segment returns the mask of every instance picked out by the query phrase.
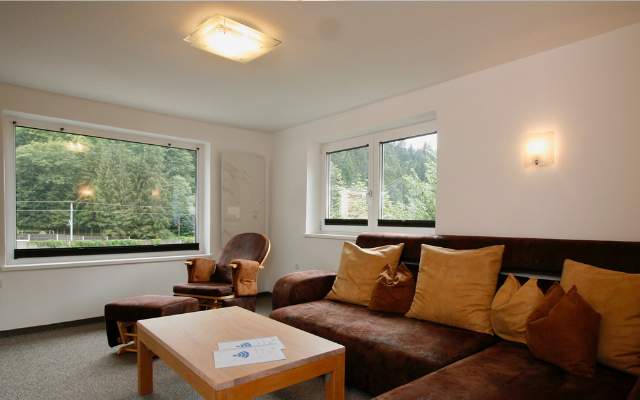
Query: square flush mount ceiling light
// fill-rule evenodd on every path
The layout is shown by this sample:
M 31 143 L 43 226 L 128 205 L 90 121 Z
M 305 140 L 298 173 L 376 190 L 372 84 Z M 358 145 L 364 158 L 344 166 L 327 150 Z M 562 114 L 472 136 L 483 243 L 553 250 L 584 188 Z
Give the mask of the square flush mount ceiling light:
M 270 37 L 261 32 L 226 17 L 220 15 L 216 15 L 208 19 L 196 28 L 196 30 L 183 39 L 193 46 L 208 52 L 242 63 L 246 63 L 272 50 L 282 42 L 278 40 Z

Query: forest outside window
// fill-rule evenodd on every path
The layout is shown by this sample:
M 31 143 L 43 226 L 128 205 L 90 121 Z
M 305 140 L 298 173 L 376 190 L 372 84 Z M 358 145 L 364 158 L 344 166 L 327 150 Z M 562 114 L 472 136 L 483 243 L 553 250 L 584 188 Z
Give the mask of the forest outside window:
M 323 149 L 325 164 L 325 208 L 323 231 L 358 231 L 360 226 L 375 230 L 379 227 L 435 227 L 436 211 L 437 167 L 437 133 L 433 121 L 396 129 L 325 145 Z M 341 227 L 335 225 L 347 225 Z
M 53 131 L 14 124 L 15 144 L 15 237 L 14 258 L 188 250 L 197 250 L 197 183 L 198 157 L 197 150 L 155 144 L 70 133 L 63 130 Z
M 328 197 L 327 217 L 324 224 L 331 225 L 368 225 L 368 206 L 369 158 L 369 149 L 367 145 L 354 148 L 340 150 L 327 153 Z
M 381 211 L 378 226 L 406 226 L 435 227 L 437 171 L 437 133 L 430 133 L 412 137 L 388 141 L 380 144 L 382 170 L 381 185 Z

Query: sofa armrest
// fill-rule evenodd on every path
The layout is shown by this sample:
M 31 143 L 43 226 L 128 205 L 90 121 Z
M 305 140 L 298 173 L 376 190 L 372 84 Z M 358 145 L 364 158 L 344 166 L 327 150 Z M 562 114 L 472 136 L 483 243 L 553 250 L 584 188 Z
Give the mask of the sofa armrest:
M 281 277 L 274 285 L 272 296 L 272 300 L 273 310 L 286 306 L 319 300 L 325 297 L 331 289 L 336 276 L 336 272 L 317 270 L 294 272 Z

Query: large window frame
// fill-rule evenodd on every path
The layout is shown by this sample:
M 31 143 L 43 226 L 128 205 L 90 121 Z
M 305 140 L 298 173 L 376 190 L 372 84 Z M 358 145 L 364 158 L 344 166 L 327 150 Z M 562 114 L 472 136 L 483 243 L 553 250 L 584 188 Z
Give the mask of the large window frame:
M 415 220 L 396 220 L 382 219 L 382 201 L 381 194 L 383 174 L 383 164 L 382 144 L 425 135 L 438 135 L 435 119 L 433 120 L 411 125 L 382 131 L 345 140 L 325 144 L 321 146 L 322 178 L 321 203 L 321 218 L 320 225 L 322 233 L 342 233 L 347 232 L 356 233 L 368 230 L 381 231 L 393 231 L 431 228 L 435 228 L 437 221 Z M 328 218 L 329 196 L 329 154 L 365 146 L 368 147 L 369 152 L 368 211 L 367 221 L 342 219 L 338 220 Z
M 119 261 L 123 262 L 144 261 L 185 258 L 195 255 L 206 255 L 209 250 L 209 224 L 206 220 L 209 213 L 205 200 L 207 188 L 211 186 L 205 179 L 210 150 L 208 144 L 197 141 L 138 131 L 18 113 L 3 113 L 2 135 L 4 188 L 4 208 L 3 212 L 5 241 L 4 246 L 5 260 L 3 269 L 58 266 L 75 266 L 109 264 Z M 196 208 L 195 243 L 100 247 L 41 249 L 16 249 L 16 177 L 15 130 L 16 126 L 116 140 L 192 150 L 196 152 Z

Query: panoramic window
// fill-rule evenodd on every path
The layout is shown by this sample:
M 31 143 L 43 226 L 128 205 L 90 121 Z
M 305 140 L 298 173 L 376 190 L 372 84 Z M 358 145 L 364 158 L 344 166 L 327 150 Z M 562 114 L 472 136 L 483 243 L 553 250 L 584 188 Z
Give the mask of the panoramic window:
M 327 198 L 328 202 L 326 224 L 332 224 L 367 225 L 368 215 L 369 156 L 369 149 L 367 145 L 355 148 L 341 150 L 327 153 L 328 193 Z
M 433 133 L 407 138 L 394 140 L 381 143 L 381 160 L 382 166 L 381 189 L 381 210 L 378 225 L 407 226 L 435 226 L 436 189 L 437 179 L 436 169 L 437 165 L 437 134 Z
M 39 129 L 15 125 L 16 229 L 14 258 L 68 255 L 95 254 L 198 249 L 196 232 L 197 152 L 193 150 Z
M 394 129 L 370 135 L 327 144 L 323 148 L 326 165 L 324 229 L 348 231 L 349 227 L 339 228 L 329 225 L 364 226 L 369 228 L 384 227 L 435 227 L 436 211 L 437 165 L 437 134 L 434 123 L 430 121 L 416 125 Z

